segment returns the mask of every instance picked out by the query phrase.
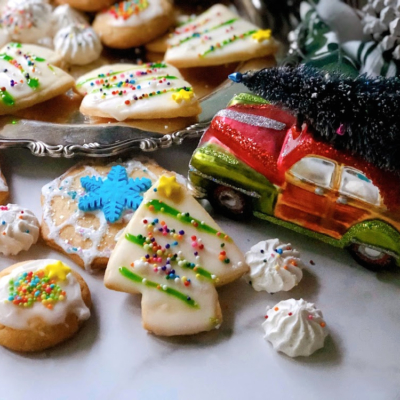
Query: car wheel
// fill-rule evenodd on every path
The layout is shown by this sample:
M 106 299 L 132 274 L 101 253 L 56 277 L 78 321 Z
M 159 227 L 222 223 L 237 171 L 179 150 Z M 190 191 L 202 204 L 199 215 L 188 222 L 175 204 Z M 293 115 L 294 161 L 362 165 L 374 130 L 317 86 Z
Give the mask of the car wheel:
M 230 218 L 235 219 L 242 219 L 249 216 L 251 212 L 249 198 L 242 193 L 233 189 L 229 187 L 223 186 L 217 186 L 214 190 L 209 198 L 211 204 L 216 211 Z
M 388 268 L 394 265 L 395 263 L 394 257 L 390 255 L 383 251 L 372 248 L 367 245 L 358 244 L 354 243 L 348 248 L 352 256 L 359 264 L 368 269 L 372 271 L 377 271 Z

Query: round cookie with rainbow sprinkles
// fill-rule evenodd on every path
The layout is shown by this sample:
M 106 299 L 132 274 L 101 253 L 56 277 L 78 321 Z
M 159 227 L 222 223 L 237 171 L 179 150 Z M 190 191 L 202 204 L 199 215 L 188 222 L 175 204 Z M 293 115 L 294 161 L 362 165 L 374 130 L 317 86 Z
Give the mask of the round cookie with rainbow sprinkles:
M 56 345 L 72 337 L 90 316 L 91 298 L 89 288 L 81 276 L 59 260 L 45 259 L 22 262 L 14 265 L 0 272 L 0 345 L 15 351 L 26 352 L 40 351 Z
M 162 62 L 139 65 L 129 64 L 122 64 L 106 65 L 84 75 L 77 80 L 76 87 L 79 92 L 85 96 L 79 110 L 85 115 L 96 117 L 111 118 L 121 121 L 129 119 L 149 119 L 187 117 L 199 115 L 201 111 L 201 107 L 190 83 L 184 80 L 179 71 L 174 67 Z
M 121 49 L 140 46 L 153 40 L 165 33 L 174 21 L 172 3 L 168 0 L 129 0 L 127 1 L 121 1 L 113 5 L 108 9 L 98 14 L 93 23 L 93 28 L 99 35 L 103 43 L 110 47 Z
M 229 283 L 242 276 L 248 269 L 242 254 L 229 235 L 222 230 L 205 210 L 174 177 L 163 176 L 145 193 L 143 201 L 121 236 L 110 258 L 105 275 L 105 286 L 111 289 L 134 294 L 142 293 L 142 320 L 144 328 L 157 335 L 168 336 L 193 334 L 218 328 L 222 322 L 222 315 L 216 287 Z
M 64 253 L 80 266 L 90 271 L 105 268 L 111 253 L 115 246 L 118 239 L 142 200 L 144 192 L 163 174 L 172 174 L 150 160 L 143 158 L 139 160 L 129 160 L 122 162 L 105 164 L 93 163 L 81 163 L 71 168 L 60 177 L 46 185 L 42 189 L 42 201 L 43 217 L 41 226 L 42 230 L 42 236 L 48 245 Z M 177 176 L 180 182 L 184 182 L 184 177 Z

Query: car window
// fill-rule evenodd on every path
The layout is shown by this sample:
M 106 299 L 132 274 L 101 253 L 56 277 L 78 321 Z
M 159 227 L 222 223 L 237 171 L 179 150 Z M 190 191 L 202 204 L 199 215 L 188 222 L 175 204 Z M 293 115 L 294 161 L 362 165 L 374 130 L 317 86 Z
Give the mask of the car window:
M 361 200 L 374 205 L 380 205 L 380 196 L 379 189 L 361 172 L 353 168 L 348 167 L 344 167 L 342 172 L 341 183 L 340 182 L 339 192 L 344 195 Z
M 333 174 L 335 170 L 335 164 L 332 162 L 321 158 L 313 157 L 305 157 L 299 161 L 291 168 L 290 172 L 296 177 L 302 180 L 316 184 L 318 186 L 325 188 L 330 188 L 332 184 L 332 180 Z

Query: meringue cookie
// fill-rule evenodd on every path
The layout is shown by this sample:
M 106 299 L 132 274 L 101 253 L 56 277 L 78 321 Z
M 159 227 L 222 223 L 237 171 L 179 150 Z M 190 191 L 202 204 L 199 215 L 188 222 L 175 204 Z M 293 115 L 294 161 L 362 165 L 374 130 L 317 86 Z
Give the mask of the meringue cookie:
M 52 24 L 51 19 L 52 7 L 45 2 L 37 0 L 31 0 L 27 1 L 23 0 L 9 0 L 1 13 L 2 26 L 8 31 L 13 41 L 28 43 L 38 43 L 39 40 L 49 35 L 51 30 Z
M 53 25 L 53 30 L 55 34 L 61 29 L 71 25 L 81 24 L 86 25 L 88 24 L 88 19 L 85 14 L 79 11 L 74 9 L 70 6 L 68 4 L 64 4 L 59 6 L 55 8 L 52 15 Z
M 304 356 L 309 356 L 319 349 L 323 347 L 325 339 L 328 334 L 321 310 L 315 308 L 314 304 L 309 303 L 302 299 L 298 300 L 290 299 L 278 303 L 273 307 L 267 307 L 266 320 L 262 325 L 265 332 L 264 338 L 270 342 L 276 350 L 282 352 L 291 357 Z
M 29 249 L 31 245 L 37 242 L 39 235 L 39 223 L 33 212 L 14 204 L 9 204 L 6 206 L 0 206 L 0 253 L 7 255 L 17 255 L 20 251 Z
M 91 27 L 80 24 L 74 24 L 59 30 L 54 39 L 54 45 L 56 52 L 62 56 L 64 60 L 71 64 L 80 65 L 88 64 L 98 59 L 102 50 L 102 46 L 99 38 L 95 31 Z
M 246 262 L 250 266 L 250 271 L 245 277 L 256 291 L 266 291 L 270 293 L 275 293 L 281 291 L 289 291 L 300 282 L 303 276 L 302 270 L 303 264 L 300 258 L 299 252 L 292 248 L 290 244 L 282 244 L 279 239 L 270 239 L 259 243 L 251 247 L 250 251 L 245 254 Z

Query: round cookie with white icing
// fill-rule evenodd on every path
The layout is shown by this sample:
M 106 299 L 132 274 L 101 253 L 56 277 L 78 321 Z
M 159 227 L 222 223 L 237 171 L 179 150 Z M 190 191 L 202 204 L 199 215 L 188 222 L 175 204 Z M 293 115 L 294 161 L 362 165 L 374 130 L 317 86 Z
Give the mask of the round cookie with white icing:
M 39 1 L 9 0 L 1 13 L 2 26 L 7 30 L 12 40 L 27 43 L 39 43 L 39 41 L 51 35 L 52 23 L 51 19 L 52 13 L 52 7 L 44 2 Z
M 78 78 L 76 82 L 76 89 L 85 96 L 81 104 L 80 111 L 85 115 L 106 118 L 113 118 L 119 121 L 130 119 L 150 119 L 188 117 L 199 115 L 202 109 L 191 85 L 183 78 L 178 69 L 163 62 L 139 65 L 131 64 L 121 64 L 105 65 Z
M 26 352 L 40 351 L 56 345 L 72 337 L 90 316 L 91 298 L 88 286 L 80 275 L 58 260 L 45 259 L 19 263 L 0 272 L 0 345 L 15 351 Z
M 54 39 L 54 47 L 57 53 L 62 56 L 63 60 L 72 65 L 83 65 L 88 64 L 98 59 L 102 50 L 102 46 L 99 38 L 94 30 L 89 26 L 81 24 L 73 24 L 59 30 Z
M 81 24 L 88 25 L 88 20 L 87 16 L 83 13 L 73 8 L 67 4 L 58 6 L 54 9 L 52 14 L 53 32 L 55 34 L 61 29 L 65 28 L 71 25 Z
M 267 307 L 266 318 L 263 324 L 265 334 L 264 338 L 271 343 L 276 350 L 282 352 L 291 357 L 305 356 L 309 356 L 324 346 L 324 341 L 328 334 L 322 312 L 311 303 L 309 303 L 302 299 L 298 300 L 292 299 L 288 299 L 280 302 L 273 307 Z
M 60 177 L 46 185 L 42 189 L 42 236 L 48 245 L 64 253 L 80 266 L 90 271 L 105 268 L 111 253 L 115 246 L 117 240 L 128 223 L 142 199 L 143 194 L 159 176 L 166 173 L 171 174 L 153 161 L 143 158 L 139 160 L 128 160 L 123 162 L 106 164 L 92 163 L 81 163 L 72 168 Z M 107 197 L 108 193 L 115 193 L 116 197 L 112 198 Z M 99 204 L 107 199 L 103 209 Z M 96 204 L 100 207 L 90 207 L 90 204 Z M 179 181 L 184 182 L 184 178 L 179 176 Z M 99 187 L 104 186 L 104 190 Z M 108 191 L 110 185 L 112 189 Z
M 103 43 L 108 46 L 114 48 L 123 49 L 140 46 L 151 41 L 165 33 L 174 21 L 173 8 L 169 0 L 129 0 L 119 2 L 97 15 L 93 23 L 93 27 L 99 35 Z
M 37 242 L 39 235 L 40 227 L 39 222 L 34 214 L 29 210 L 14 204 L 9 204 L 5 206 L 0 206 L 0 253 L 1 253 L 7 256 L 17 254 L 23 250 L 29 250 L 30 247 Z
M 303 262 L 301 261 L 299 252 L 293 248 L 290 244 L 282 244 L 279 239 L 271 239 L 260 242 L 252 247 L 245 255 L 246 261 L 250 268 L 249 274 L 245 275 L 248 281 L 256 291 L 266 291 L 270 293 L 274 293 L 282 291 L 289 291 L 299 283 L 303 276 L 301 268 L 303 268 Z

